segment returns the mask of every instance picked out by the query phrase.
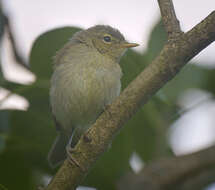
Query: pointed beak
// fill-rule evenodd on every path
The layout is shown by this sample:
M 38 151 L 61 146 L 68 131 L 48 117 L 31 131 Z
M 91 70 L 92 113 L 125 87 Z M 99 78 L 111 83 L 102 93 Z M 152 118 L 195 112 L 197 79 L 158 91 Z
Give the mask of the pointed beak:
M 125 48 L 129 48 L 139 46 L 139 44 L 135 43 L 124 42 L 121 46 L 121 47 Z

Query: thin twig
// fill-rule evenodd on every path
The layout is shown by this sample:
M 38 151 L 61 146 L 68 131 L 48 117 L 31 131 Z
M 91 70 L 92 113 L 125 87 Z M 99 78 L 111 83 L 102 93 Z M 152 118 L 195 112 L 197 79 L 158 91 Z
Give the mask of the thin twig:
M 14 35 L 12 31 L 12 30 L 9 18 L 8 17 L 6 14 L 2 13 L 3 14 L 3 18 L 5 21 L 5 26 L 6 30 L 5 30 L 8 34 L 10 42 L 11 42 L 12 50 L 14 57 L 14 58 L 18 64 L 19 64 L 24 67 L 28 70 L 30 70 L 29 66 L 28 65 L 25 61 L 23 57 L 18 53 L 17 47 Z
M 163 22 L 164 26 L 169 38 L 173 38 L 176 35 L 180 34 L 182 32 L 180 26 L 180 24 L 176 16 L 175 9 L 174 11 L 174 6 L 172 2 L 172 0 L 158 0 L 159 5 Z

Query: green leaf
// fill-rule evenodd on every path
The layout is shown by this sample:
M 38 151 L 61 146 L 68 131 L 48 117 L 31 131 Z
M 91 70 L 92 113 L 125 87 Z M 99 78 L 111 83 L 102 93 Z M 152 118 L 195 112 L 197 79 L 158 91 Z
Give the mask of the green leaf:
M 164 45 L 167 40 L 167 35 L 164 29 L 161 19 L 157 23 L 152 30 L 151 34 L 149 38 L 146 54 L 148 62 L 150 63 L 160 52 Z
M 138 74 L 143 71 L 147 64 L 145 56 L 144 56 L 141 54 L 132 50 L 128 50 L 125 55 L 126 56 L 123 56 L 120 62 L 120 66 L 121 66 L 123 72 L 123 76 L 121 80 L 122 82 L 122 89 L 124 89 L 130 82 L 136 78 Z
M 215 79 L 215 69 L 205 69 L 207 73 L 207 78 L 204 78 L 205 85 L 204 85 L 203 89 L 210 92 L 214 95 L 215 95 L 215 87 L 214 83 Z
M 1 184 L 0 185 L 0 190 L 7 190 L 7 188 Z
M 7 110 L 1 110 L 0 113 L 0 154 L 5 148 L 5 141 L 9 131 L 9 114 Z
M 6 140 L 6 149 L 1 153 L 0 158 L 0 165 L 1 171 L 0 173 L 1 183 L 5 184 L 9 189 L 32 189 L 36 186 L 34 176 L 35 171 L 42 170 L 48 172 L 50 171 L 47 161 L 47 153 L 56 134 L 54 124 L 51 118 L 49 113 L 44 114 L 40 114 L 31 109 L 27 111 L 10 111 L 10 131 L 8 136 Z M 11 183 L 11 179 L 13 179 L 13 183 Z
M 176 102 L 179 97 L 180 96 L 187 90 L 192 88 L 203 89 L 207 86 L 207 79 L 211 70 L 193 64 L 189 64 L 183 68 L 179 74 L 174 77 L 174 79 L 169 82 L 162 88 L 162 92 L 167 96 L 169 101 L 172 102 Z

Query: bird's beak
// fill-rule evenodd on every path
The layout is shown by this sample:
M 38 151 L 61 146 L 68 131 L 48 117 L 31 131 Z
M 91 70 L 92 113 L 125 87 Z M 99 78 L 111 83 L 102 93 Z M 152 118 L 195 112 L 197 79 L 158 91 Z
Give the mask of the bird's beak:
M 121 46 L 121 47 L 125 48 L 129 48 L 139 46 L 139 44 L 135 43 L 124 42 Z

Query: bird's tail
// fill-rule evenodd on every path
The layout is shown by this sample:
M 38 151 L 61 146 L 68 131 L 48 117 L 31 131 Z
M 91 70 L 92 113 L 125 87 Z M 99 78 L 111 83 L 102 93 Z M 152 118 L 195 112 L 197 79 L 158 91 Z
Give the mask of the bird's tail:
M 60 164 L 66 159 L 67 155 L 66 151 L 66 147 L 69 141 L 69 137 L 68 137 L 62 133 L 60 133 L 55 140 L 49 152 L 48 157 L 48 161 L 51 167 L 54 168 Z

